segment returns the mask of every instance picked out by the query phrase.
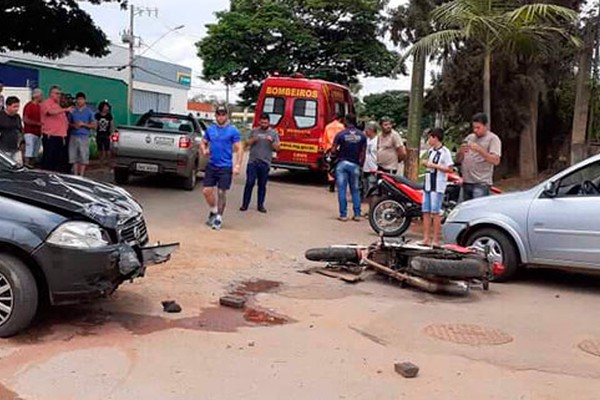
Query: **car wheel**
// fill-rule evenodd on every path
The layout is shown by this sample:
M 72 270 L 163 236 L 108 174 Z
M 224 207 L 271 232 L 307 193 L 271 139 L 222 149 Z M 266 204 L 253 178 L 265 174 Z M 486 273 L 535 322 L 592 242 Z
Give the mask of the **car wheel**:
M 129 172 L 127 169 L 123 168 L 115 168 L 114 171 L 114 179 L 117 184 L 125 184 L 128 182 L 129 178 Z
M 371 228 L 378 234 L 383 233 L 384 236 L 389 237 L 395 237 L 401 235 L 409 229 L 411 222 L 411 218 L 406 216 L 406 208 L 402 203 L 392 199 L 386 198 L 382 198 L 373 205 L 369 211 L 369 220 Z
M 493 282 L 505 282 L 514 277 L 517 272 L 519 264 L 519 259 L 516 247 L 510 237 L 500 230 L 492 228 L 485 228 L 476 231 L 470 235 L 467 241 L 467 245 L 484 249 L 488 249 L 493 262 L 498 262 L 503 264 L 505 268 L 503 273 L 499 275 L 494 275 Z
M 198 173 L 197 169 L 194 168 L 188 175 L 188 176 L 184 178 L 184 180 L 182 184 L 184 190 L 190 191 L 194 190 L 195 187 L 197 182 L 197 177 Z
M 0 337 L 4 338 L 12 336 L 18 333 L 29 326 L 35 315 L 38 307 L 38 290 L 34 277 L 24 263 L 14 256 L 6 254 L 0 254 Z

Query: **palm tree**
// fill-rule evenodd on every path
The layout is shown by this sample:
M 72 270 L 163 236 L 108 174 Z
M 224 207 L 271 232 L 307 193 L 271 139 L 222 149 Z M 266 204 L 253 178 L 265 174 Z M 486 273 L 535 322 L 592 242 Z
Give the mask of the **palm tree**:
M 521 52 L 532 54 L 537 51 L 549 51 L 556 42 L 557 37 L 565 38 L 574 43 L 579 43 L 575 37 L 569 35 L 561 25 L 576 22 L 578 15 L 574 10 L 557 5 L 536 3 L 519 6 L 517 0 L 454 0 L 436 7 L 431 14 L 433 22 L 441 29 L 423 38 L 412 47 L 411 53 L 416 54 L 424 53 L 429 54 L 441 48 L 456 46 L 466 41 L 474 41 L 484 50 L 483 81 L 483 109 L 491 121 L 491 66 L 492 54 L 499 51 L 506 51 L 515 54 Z

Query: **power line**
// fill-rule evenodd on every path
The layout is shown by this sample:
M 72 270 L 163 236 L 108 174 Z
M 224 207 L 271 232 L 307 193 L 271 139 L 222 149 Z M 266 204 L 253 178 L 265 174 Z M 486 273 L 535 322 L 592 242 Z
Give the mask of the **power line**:
M 126 67 L 126 65 L 114 65 L 110 66 L 94 65 L 86 65 L 63 63 L 57 62 L 53 62 L 49 60 L 33 60 L 16 56 L 12 56 L 0 55 L 0 58 L 5 58 L 9 61 L 13 60 L 20 61 L 28 63 L 40 63 L 42 62 L 50 64 L 50 66 L 65 67 L 87 69 L 117 69 Z
M 175 83 L 179 85 L 181 85 L 178 81 L 165 77 L 156 72 L 154 72 L 148 69 L 142 67 L 136 66 L 134 67 L 136 68 L 147 73 L 151 75 L 159 78 L 167 82 Z M 222 88 L 211 88 L 194 85 L 190 85 L 190 88 L 209 91 L 217 91 L 222 92 L 227 90 L 228 89 Z

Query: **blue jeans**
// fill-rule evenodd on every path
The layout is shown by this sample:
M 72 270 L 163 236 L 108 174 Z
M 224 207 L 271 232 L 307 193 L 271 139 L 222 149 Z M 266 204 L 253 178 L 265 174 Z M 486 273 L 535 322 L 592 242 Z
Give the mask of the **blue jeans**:
M 338 192 L 338 196 L 340 216 L 344 218 L 347 217 L 347 186 L 349 184 L 352 197 L 354 216 L 359 218 L 361 215 L 361 202 L 359 190 L 360 169 L 359 165 L 353 163 L 345 160 L 339 162 L 336 168 L 336 180 Z
M 464 183 L 462 189 L 462 201 L 467 201 L 472 200 L 478 198 L 485 197 L 490 195 L 490 186 L 486 184 L 480 184 Z
M 244 192 L 242 207 L 247 208 L 250 204 L 255 183 L 258 181 L 258 208 L 264 208 L 264 206 L 266 195 L 266 190 L 270 169 L 270 165 L 264 161 L 256 160 L 249 163 L 247 167 L 247 177 Z

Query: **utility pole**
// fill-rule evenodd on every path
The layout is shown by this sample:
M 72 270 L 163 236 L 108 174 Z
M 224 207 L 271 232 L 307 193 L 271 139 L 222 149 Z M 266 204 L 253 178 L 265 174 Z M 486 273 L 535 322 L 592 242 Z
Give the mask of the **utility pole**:
M 128 74 L 128 80 L 127 103 L 128 110 L 127 117 L 127 124 L 131 126 L 131 117 L 133 110 L 133 83 L 134 77 L 133 66 L 135 54 L 134 51 L 135 38 L 134 33 L 134 24 L 135 6 L 132 4 L 130 7 L 129 43 L 129 51 Z
M 128 44 L 129 57 L 128 64 L 128 77 L 127 100 L 127 106 L 128 110 L 127 117 L 127 124 L 131 126 L 131 116 L 133 112 L 133 85 L 134 79 L 135 45 L 136 37 L 134 33 L 134 21 L 136 16 L 146 13 L 150 16 L 153 14 L 158 17 L 158 8 L 137 7 L 132 4 L 130 7 L 130 18 L 128 31 L 122 32 L 122 42 Z

